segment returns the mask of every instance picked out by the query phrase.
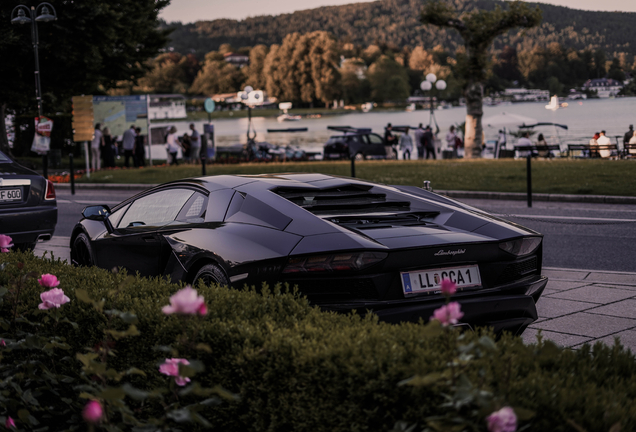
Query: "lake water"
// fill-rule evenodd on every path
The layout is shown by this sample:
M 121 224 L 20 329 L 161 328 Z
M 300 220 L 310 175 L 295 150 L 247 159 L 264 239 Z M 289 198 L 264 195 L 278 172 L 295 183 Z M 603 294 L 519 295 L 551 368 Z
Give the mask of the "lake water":
M 504 113 L 529 117 L 540 122 L 549 122 L 567 125 L 568 131 L 551 127 L 542 127 L 536 129 L 545 135 L 549 143 L 558 140 L 562 143 L 590 138 L 595 132 L 606 130 L 608 136 L 613 137 L 617 135 L 623 136 L 630 124 L 636 124 L 636 98 L 618 98 L 616 99 L 596 99 L 580 101 L 568 101 L 569 107 L 552 111 L 545 108 L 546 102 L 512 104 L 484 107 L 484 119 Z M 334 132 L 327 129 L 327 126 L 351 126 L 361 128 L 370 128 L 376 133 L 383 135 L 385 124 L 416 126 L 418 123 L 429 124 L 429 110 L 418 110 L 413 112 L 399 111 L 372 111 L 367 113 L 355 112 L 338 115 L 324 115 L 320 118 L 304 118 L 299 121 L 279 123 L 275 117 L 253 117 L 252 123 L 257 135 L 256 140 L 284 145 L 289 144 L 298 145 L 304 148 L 320 148 Z M 216 140 L 216 145 L 246 144 L 246 134 L 248 122 L 246 118 L 214 120 Z M 435 110 L 435 117 L 440 128 L 439 138 L 443 138 L 451 125 L 459 124 L 465 121 L 466 107 L 455 107 L 449 109 Z M 189 121 L 174 121 L 167 123 L 153 123 L 153 126 L 176 125 L 179 136 L 189 130 Z M 307 127 L 309 131 L 301 133 L 268 133 L 266 129 L 299 128 Z M 491 127 L 484 125 L 486 139 L 495 139 L 499 128 L 496 124 Z M 197 130 L 202 131 L 205 121 L 199 121 L 195 123 Z M 253 113 L 258 114 L 257 109 Z M 518 130 L 514 127 L 509 129 Z

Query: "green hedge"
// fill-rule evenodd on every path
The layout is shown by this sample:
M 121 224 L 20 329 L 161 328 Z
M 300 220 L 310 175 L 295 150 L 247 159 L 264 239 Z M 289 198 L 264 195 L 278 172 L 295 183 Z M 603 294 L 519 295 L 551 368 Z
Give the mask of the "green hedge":
M 548 341 L 526 347 L 519 338 L 505 335 L 490 347 L 490 332 L 441 331 L 437 326 L 421 324 L 387 325 L 371 317 L 325 313 L 309 305 L 305 299 L 284 289 L 232 290 L 222 287 L 198 287 L 199 293 L 205 297 L 209 312 L 205 318 L 189 319 L 164 315 L 160 310 L 179 287 L 164 279 L 130 278 L 95 268 L 74 268 L 58 261 L 36 258 L 31 255 L 12 252 L 0 255 L 0 261 L 9 263 L 0 274 L 0 288 L 20 274 L 55 273 L 71 302 L 60 309 L 62 316 L 79 324 L 77 330 L 61 322 L 59 328 L 74 354 L 101 341 L 107 322 L 89 306 L 75 298 L 75 289 L 85 289 L 93 299 L 105 298 L 107 308 L 136 313 L 140 335 L 120 340 L 115 347 L 117 354 L 109 363 L 118 371 L 136 366 L 148 375 L 129 379 L 135 387 L 148 389 L 166 385 L 167 377 L 159 374 L 157 366 L 167 355 L 155 347 L 170 344 L 181 334 L 197 334 L 197 340 L 206 343 L 212 352 L 183 347 L 177 356 L 202 361 L 206 370 L 196 376 L 201 385 L 211 387 L 218 385 L 240 396 L 238 401 L 227 401 L 202 413 L 215 429 L 232 430 L 275 431 L 389 431 L 399 422 L 405 425 L 418 424 L 416 429 L 451 430 L 450 426 L 439 426 L 442 416 L 447 425 L 461 418 L 459 430 L 486 430 L 485 416 L 504 405 L 512 405 L 531 431 L 570 431 L 574 430 L 607 431 L 618 423 L 623 430 L 636 430 L 636 379 L 636 361 L 631 352 L 620 346 L 586 345 L 577 351 L 560 349 Z M 46 314 L 36 312 L 41 289 L 35 277 L 25 281 L 18 312 L 33 321 L 41 320 Z M 66 353 L 55 359 L 67 375 L 78 374 L 81 366 Z M 162 407 L 153 403 L 137 407 L 139 416 L 152 416 Z M 7 300 L 0 305 L 2 317 L 10 313 Z M 73 394 L 60 382 L 60 393 Z M 7 415 L 0 400 L 0 417 Z M 407 386 L 399 383 L 416 376 Z M 15 265 L 20 262 L 26 264 L 21 271 Z M 478 401 L 488 399 L 487 405 Z

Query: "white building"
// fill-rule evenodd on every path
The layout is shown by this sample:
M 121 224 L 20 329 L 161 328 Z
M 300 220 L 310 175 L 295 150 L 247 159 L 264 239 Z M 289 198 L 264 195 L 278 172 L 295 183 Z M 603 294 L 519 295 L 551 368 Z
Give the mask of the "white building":
M 616 96 L 621 91 L 624 86 L 623 83 L 612 79 L 603 78 L 599 79 L 595 79 L 589 80 L 584 84 L 583 88 L 589 91 L 595 91 L 599 98 L 607 98 Z
M 548 101 L 550 98 L 550 94 L 549 90 L 532 89 L 518 88 L 512 88 L 508 89 L 505 89 L 504 95 L 512 98 L 513 102 L 534 101 Z
M 150 119 L 178 119 L 187 117 L 186 108 L 186 101 L 184 96 L 179 94 L 158 94 L 154 95 L 149 95 L 149 110 L 148 114 Z

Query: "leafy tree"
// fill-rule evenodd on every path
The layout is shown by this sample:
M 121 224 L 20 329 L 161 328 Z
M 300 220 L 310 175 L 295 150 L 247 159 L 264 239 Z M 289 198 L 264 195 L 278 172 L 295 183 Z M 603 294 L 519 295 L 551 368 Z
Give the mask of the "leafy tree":
M 344 61 L 340 70 L 342 93 L 345 103 L 361 103 L 365 101 L 370 93 L 370 86 L 365 73 L 367 68 L 364 61 L 359 58 L 351 58 Z
M 327 104 L 332 100 L 340 96 L 341 77 L 337 67 L 339 63 L 339 58 L 336 41 L 332 36 L 325 32 L 317 32 L 310 51 L 311 68 L 315 89 L 315 98 Z
M 207 54 L 203 68 L 198 74 L 189 91 L 194 94 L 213 95 L 211 94 L 237 92 L 240 88 L 241 84 L 245 81 L 245 76 L 242 70 L 224 60 L 222 56 L 217 52 L 212 52 Z
M 483 104 L 483 84 L 486 79 L 486 72 L 488 61 L 487 51 L 496 37 L 517 27 L 531 28 L 539 24 L 542 14 L 539 8 L 532 10 L 524 3 L 517 0 L 509 3 L 506 11 L 498 5 L 492 10 L 476 10 L 471 12 L 460 14 L 450 4 L 437 1 L 426 3 L 422 11 L 421 18 L 422 23 L 442 27 L 452 28 L 458 31 L 463 40 L 466 51 L 464 67 L 460 68 L 461 78 L 465 81 L 464 92 L 467 103 L 465 145 L 467 158 L 480 157 L 481 152 Z
M 264 74 L 264 65 L 269 49 L 266 45 L 257 45 L 250 50 L 249 57 L 249 65 L 246 71 L 247 79 L 246 83 L 256 89 L 266 89 L 266 77 Z
M 188 88 L 189 76 L 198 63 L 194 57 L 183 56 L 178 53 L 163 53 L 148 63 L 152 64 L 152 68 L 144 77 L 139 80 L 139 84 L 135 91 L 146 93 L 186 93 Z
M 57 10 L 58 21 L 38 24 L 39 38 L 39 55 L 44 113 L 49 113 L 70 110 L 70 96 L 82 94 L 99 94 L 123 81 L 139 79 L 148 70 L 147 59 L 155 56 L 166 43 L 169 30 L 159 30 L 157 16 L 170 0 L 119 0 L 115 2 L 106 2 L 99 0 L 86 0 L 71 2 L 63 0 L 48 0 Z M 30 25 L 18 26 L 10 24 L 12 10 L 19 3 L 35 6 L 41 2 L 29 0 L 25 1 L 1 1 L 0 6 L 0 69 L 0 136 L 0 149 L 8 150 L 4 119 L 4 113 L 8 111 L 19 114 L 37 113 L 33 75 L 34 65 Z
M 383 54 L 380 58 L 369 67 L 368 73 L 368 77 L 371 87 L 371 96 L 374 101 L 380 102 L 396 100 L 402 100 L 408 97 L 410 92 L 409 79 L 408 75 L 405 69 L 392 58 Z
M 621 82 L 625 80 L 625 74 L 621 66 L 619 58 L 613 58 L 613 59 L 608 71 L 608 78 L 616 80 Z

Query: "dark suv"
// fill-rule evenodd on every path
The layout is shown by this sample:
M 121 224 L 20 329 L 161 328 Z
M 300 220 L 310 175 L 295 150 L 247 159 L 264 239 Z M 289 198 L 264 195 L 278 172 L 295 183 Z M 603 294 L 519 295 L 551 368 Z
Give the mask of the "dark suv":
M 387 152 L 387 147 L 382 137 L 377 134 L 371 132 L 371 128 L 355 128 L 347 126 L 328 126 L 328 129 L 340 132 L 342 134 L 331 136 L 324 146 L 323 160 L 349 159 L 354 158 L 359 160 L 366 159 L 383 159 L 387 158 L 387 154 L 393 154 L 390 145 Z

